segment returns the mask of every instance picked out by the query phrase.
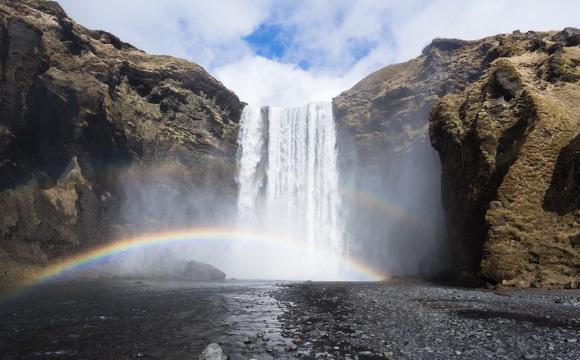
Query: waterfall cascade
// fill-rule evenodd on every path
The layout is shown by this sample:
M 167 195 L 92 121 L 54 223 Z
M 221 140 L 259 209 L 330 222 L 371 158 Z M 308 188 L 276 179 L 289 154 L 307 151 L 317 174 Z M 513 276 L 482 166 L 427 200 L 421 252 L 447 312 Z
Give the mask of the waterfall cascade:
M 246 107 L 243 112 L 239 137 L 239 196 L 238 200 L 239 226 L 282 236 L 302 245 L 303 252 L 299 259 L 292 259 L 304 272 L 311 271 L 311 277 L 339 278 L 337 274 L 322 274 L 321 271 L 333 271 L 328 268 L 328 261 L 323 267 L 320 252 L 326 252 L 328 258 L 345 256 L 348 250 L 343 231 L 337 162 L 336 137 L 331 103 L 311 103 L 301 106 L 288 108 L 266 107 Z M 334 270 L 339 270 L 340 264 L 334 263 Z

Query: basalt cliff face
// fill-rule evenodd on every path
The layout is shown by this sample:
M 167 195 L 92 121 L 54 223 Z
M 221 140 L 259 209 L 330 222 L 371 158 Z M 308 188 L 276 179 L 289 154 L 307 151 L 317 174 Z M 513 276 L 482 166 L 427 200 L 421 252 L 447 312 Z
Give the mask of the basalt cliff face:
M 451 269 L 455 275 L 464 270 L 477 272 L 493 283 L 523 287 L 578 287 L 580 280 L 580 106 L 580 30 L 568 28 L 560 32 L 516 32 L 473 41 L 438 39 L 425 48 L 421 56 L 408 62 L 387 67 L 371 75 L 334 100 L 335 111 L 342 134 L 369 164 L 381 164 L 387 151 L 395 154 L 399 158 L 424 149 L 429 140 L 438 153 L 441 161 L 442 201 L 446 217 L 446 238 L 449 245 Z M 382 170 L 389 177 L 389 165 Z M 391 166 L 401 160 L 390 160 Z
M 243 105 L 234 94 L 200 67 L 187 61 L 166 56 L 150 56 L 106 32 L 89 30 L 73 22 L 56 2 L 31 0 L 1 0 L 0 8 L 0 277 L 20 278 L 53 259 L 130 233 L 151 229 L 161 230 L 165 226 L 185 226 L 191 218 L 219 217 L 222 210 L 217 204 L 235 200 L 237 189 L 234 181 L 237 125 Z M 205 191 L 210 187 L 219 190 L 219 199 L 210 198 L 217 192 Z M 147 187 L 156 189 L 154 199 Z

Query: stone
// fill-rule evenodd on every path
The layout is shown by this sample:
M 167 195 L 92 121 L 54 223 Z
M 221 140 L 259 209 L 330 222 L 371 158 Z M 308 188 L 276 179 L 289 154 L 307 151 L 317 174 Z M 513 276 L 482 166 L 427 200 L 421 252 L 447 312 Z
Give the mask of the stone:
M 287 344 L 285 349 L 287 352 L 291 352 L 296 350 L 298 348 L 294 343 L 291 343 Z
M 216 343 L 210 343 L 212 344 L 207 345 L 199 357 L 199 360 L 223 360 L 226 358 L 223 353 L 222 348 Z
M 534 353 L 527 353 L 523 355 L 522 354 L 522 358 L 527 360 L 531 360 L 538 359 L 538 355 Z

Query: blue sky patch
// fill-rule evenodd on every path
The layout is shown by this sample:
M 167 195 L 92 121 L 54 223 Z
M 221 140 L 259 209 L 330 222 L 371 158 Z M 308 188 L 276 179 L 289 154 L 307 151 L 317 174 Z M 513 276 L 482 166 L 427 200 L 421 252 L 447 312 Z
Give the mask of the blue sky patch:
M 244 38 L 254 52 L 258 55 L 271 59 L 279 59 L 283 57 L 290 40 L 290 37 L 287 31 L 280 26 L 269 24 L 261 24 L 259 28 L 249 35 Z

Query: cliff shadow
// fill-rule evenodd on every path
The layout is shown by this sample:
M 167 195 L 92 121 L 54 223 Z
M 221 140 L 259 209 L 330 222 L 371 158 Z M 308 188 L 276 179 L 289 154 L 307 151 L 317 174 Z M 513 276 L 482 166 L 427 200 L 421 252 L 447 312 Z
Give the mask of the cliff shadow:
M 554 169 L 551 182 L 549 187 L 545 194 L 543 205 L 544 210 L 556 213 L 560 215 L 564 215 L 580 208 L 580 133 L 570 143 L 563 147 L 558 156 L 555 168 Z

